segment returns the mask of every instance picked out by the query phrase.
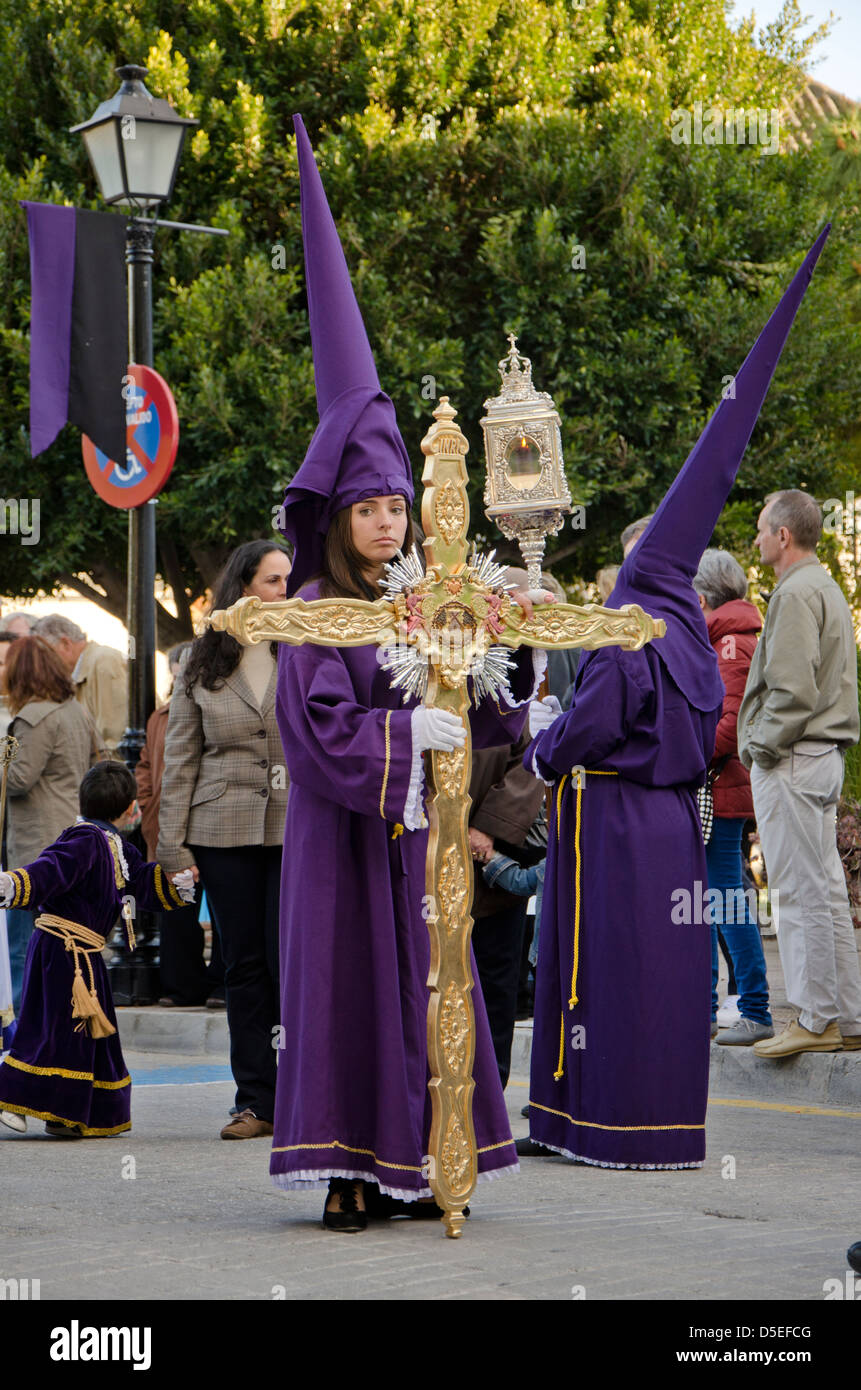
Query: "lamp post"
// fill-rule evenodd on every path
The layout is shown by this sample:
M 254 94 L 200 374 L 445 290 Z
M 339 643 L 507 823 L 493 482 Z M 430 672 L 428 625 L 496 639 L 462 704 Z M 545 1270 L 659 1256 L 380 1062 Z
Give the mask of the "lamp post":
M 153 366 L 152 262 L 157 210 L 172 194 L 187 130 L 199 122 L 180 117 L 166 100 L 152 97 L 144 85 L 147 68 L 130 64 L 116 70 L 123 82 L 113 97 L 102 103 L 90 119 L 70 129 L 81 134 L 105 203 L 130 208 L 138 214 L 128 219 L 126 238 L 129 362 Z M 127 590 L 128 666 L 128 724 L 118 749 L 131 772 L 135 771 L 145 739 L 145 725 L 155 706 L 156 607 L 154 590 L 156 557 L 155 499 L 129 510 Z M 156 997 L 158 937 L 150 914 L 150 922 L 139 921 L 137 929 L 138 947 L 130 956 L 123 943 L 111 964 L 112 983 L 118 1003 Z
M 105 203 L 138 210 L 155 209 L 172 194 L 187 129 L 199 123 L 179 116 L 166 100 L 152 97 L 144 85 L 145 67 L 129 64 L 116 69 L 123 82 L 114 96 L 100 105 L 91 119 L 72 128 L 81 134 Z M 129 703 L 128 726 L 119 747 L 126 764 L 134 772 L 144 743 L 146 722 L 155 705 L 155 501 L 129 510 L 127 613 L 129 637 Z M 155 218 L 140 215 L 129 218 L 126 241 L 128 288 L 129 362 L 152 366 L 152 270 Z

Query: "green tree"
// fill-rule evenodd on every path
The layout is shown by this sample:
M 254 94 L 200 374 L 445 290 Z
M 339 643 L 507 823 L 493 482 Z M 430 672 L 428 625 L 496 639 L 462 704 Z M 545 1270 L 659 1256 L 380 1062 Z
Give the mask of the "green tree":
M 724 0 L 596 0 L 582 9 L 566 0 L 200 0 L 140 0 L 133 15 L 117 0 L 0 0 L 0 288 L 0 361 L 7 388 L 0 400 L 2 495 L 42 497 L 42 542 L 0 549 L 0 589 L 21 594 L 70 582 L 119 615 L 124 612 L 125 518 L 95 500 L 83 476 L 78 435 L 70 428 L 34 463 L 27 442 L 29 281 L 22 197 L 100 206 L 78 137 L 67 134 L 117 85 L 112 69 L 121 61 L 145 61 L 149 88 L 201 123 L 185 155 L 169 216 L 230 227 L 224 241 L 161 231 L 157 241 L 155 361 L 177 396 L 182 435 L 176 469 L 158 507 L 160 571 L 188 599 L 203 591 L 233 544 L 271 531 L 271 517 L 316 425 L 291 114 L 304 112 L 386 389 L 392 394 L 416 469 L 431 407 L 428 381 L 451 396 L 472 446 L 474 528 L 490 532 L 480 507 L 483 470 L 478 422 L 510 329 L 533 361 L 536 384 L 553 394 L 561 413 L 567 467 L 575 500 L 587 503 L 587 529 L 563 532 L 552 545 L 560 578 L 586 577 L 618 555 L 618 533 L 628 520 L 651 508 L 666 487 L 826 215 L 835 227 L 790 340 L 718 536 L 746 559 L 760 497 L 775 486 L 806 486 L 819 497 L 842 496 L 855 474 L 859 448 L 857 320 L 845 286 L 860 239 L 857 201 L 833 196 L 827 164 L 813 150 L 672 143 L 672 111 L 695 103 L 778 109 L 801 89 L 803 64 L 817 35 L 802 42 L 797 0 L 759 36 L 750 20 L 733 29 Z M 161 642 L 183 635 L 184 623 L 161 614 Z

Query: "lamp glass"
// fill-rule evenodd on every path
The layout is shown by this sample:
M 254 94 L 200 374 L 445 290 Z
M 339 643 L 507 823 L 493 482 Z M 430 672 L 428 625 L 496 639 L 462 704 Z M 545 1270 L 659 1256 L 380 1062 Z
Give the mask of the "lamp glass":
M 166 200 L 170 194 L 183 140 L 185 127 L 177 124 L 139 119 L 125 133 L 122 142 L 125 159 L 128 197 L 120 201 L 143 205 Z
M 524 433 L 518 433 L 507 447 L 505 455 L 505 461 L 510 485 L 521 492 L 531 490 L 539 480 L 542 470 L 541 452 L 535 441 Z
M 83 139 L 103 197 L 107 203 L 121 198 L 124 192 L 123 172 L 114 120 L 108 119 L 99 125 L 90 127 L 82 132 Z

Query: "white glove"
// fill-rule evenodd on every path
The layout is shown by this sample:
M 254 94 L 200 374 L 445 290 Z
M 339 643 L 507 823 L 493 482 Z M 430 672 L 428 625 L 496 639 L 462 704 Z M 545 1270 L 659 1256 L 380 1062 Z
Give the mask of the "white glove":
M 193 873 L 191 869 L 186 869 L 172 876 L 171 880 L 176 888 L 183 901 L 189 904 L 194 903 L 195 890 Z
M 0 873 L 0 907 L 8 906 L 14 896 L 14 881 L 8 873 Z
M 466 731 L 462 720 L 448 711 L 419 706 L 412 713 L 411 731 L 414 751 L 423 751 L 428 749 L 450 752 L 465 746 L 466 739 Z
M 535 738 L 538 733 L 550 727 L 563 712 L 559 701 L 554 695 L 548 695 L 542 700 L 533 700 L 529 707 L 528 722 L 530 737 Z

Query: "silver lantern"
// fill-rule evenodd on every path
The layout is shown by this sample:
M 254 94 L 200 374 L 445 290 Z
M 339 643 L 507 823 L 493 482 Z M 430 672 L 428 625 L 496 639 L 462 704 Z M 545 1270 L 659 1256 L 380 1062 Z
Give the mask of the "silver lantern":
M 564 514 L 571 511 L 571 498 L 564 470 L 559 417 L 550 394 L 534 389 L 531 360 L 518 352 L 514 334 L 508 334 L 509 352 L 498 364 L 503 384 L 499 395 L 483 402 L 486 413 L 481 422 L 484 435 L 487 470 L 484 499 L 486 512 L 507 538 L 517 540 L 529 575 L 529 588 L 541 588 L 541 566 L 547 536 L 556 534 L 563 525 Z

